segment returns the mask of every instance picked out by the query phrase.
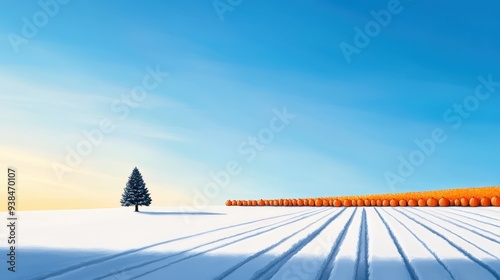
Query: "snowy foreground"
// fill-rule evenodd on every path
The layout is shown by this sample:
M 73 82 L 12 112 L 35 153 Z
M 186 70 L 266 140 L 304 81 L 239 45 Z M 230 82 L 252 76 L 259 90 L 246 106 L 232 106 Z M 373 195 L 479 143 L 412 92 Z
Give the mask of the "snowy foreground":
M 0 279 L 224 279 L 379 279 L 383 280 L 426 279 L 500 279 L 500 208 L 411 208 L 361 207 L 355 208 L 303 207 L 299 208 L 275 207 L 209 207 L 200 212 L 187 213 L 175 208 L 142 208 L 142 213 L 135 213 L 130 208 L 115 209 L 18 212 L 18 244 L 16 273 L 9 272 L 6 254 L 6 226 L 0 227 L 1 255 L 3 256 Z

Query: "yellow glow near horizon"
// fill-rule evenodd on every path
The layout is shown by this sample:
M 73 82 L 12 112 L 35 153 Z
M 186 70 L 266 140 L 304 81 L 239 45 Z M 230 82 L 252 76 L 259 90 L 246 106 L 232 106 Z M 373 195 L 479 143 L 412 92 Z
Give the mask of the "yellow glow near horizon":
M 60 182 L 51 167 L 52 159 L 39 154 L 30 153 L 20 149 L 0 147 L 0 153 L 9 165 L 17 169 L 16 176 L 17 181 L 16 188 L 16 211 L 43 210 L 100 208 L 112 208 L 121 207 L 120 203 L 121 195 L 125 186 L 127 178 L 130 174 L 124 172 L 122 177 L 115 177 L 82 168 L 77 169 L 72 173 L 68 173 L 64 181 Z M 145 178 L 146 183 L 153 200 L 151 206 L 169 206 L 186 204 L 190 202 L 188 196 L 184 193 L 177 191 L 161 182 L 149 181 Z M 0 200 L 7 201 L 7 165 L 1 170 L 0 183 L 4 191 L 0 192 Z M 8 211 L 6 204 L 2 203 L 3 207 L 0 212 Z
M 43 191 L 24 188 L 24 191 L 20 191 L 17 198 L 17 211 L 48 210 L 81 209 L 110 208 L 117 208 L 121 207 L 119 202 L 121 197 L 121 192 L 107 193 L 100 193 L 97 195 L 86 195 L 81 192 L 79 193 L 66 193 L 59 195 L 56 197 L 45 194 L 46 188 Z M 151 207 L 168 206 L 172 203 L 172 193 L 166 193 L 162 191 L 155 190 L 152 192 L 153 202 Z M 1 212 L 6 211 L 3 208 Z

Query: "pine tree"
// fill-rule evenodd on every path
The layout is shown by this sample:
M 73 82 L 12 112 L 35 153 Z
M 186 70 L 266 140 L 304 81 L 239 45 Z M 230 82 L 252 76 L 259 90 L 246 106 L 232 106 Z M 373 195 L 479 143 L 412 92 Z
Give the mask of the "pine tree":
M 149 206 L 152 201 L 148 190 L 145 183 L 139 170 L 135 167 L 132 172 L 126 185 L 124 189 L 124 193 L 122 194 L 121 205 L 126 207 L 135 205 L 135 212 L 138 212 L 138 206 Z

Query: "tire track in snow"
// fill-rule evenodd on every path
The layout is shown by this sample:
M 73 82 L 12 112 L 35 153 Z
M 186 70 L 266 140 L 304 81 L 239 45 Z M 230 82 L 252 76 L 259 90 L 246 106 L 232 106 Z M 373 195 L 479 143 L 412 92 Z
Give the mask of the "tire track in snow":
M 465 213 L 462 211 L 458 212 L 452 211 L 455 209 L 450 209 L 454 214 L 464 218 L 470 219 L 478 222 L 482 223 L 499 228 L 500 228 L 500 227 L 498 224 L 494 224 L 487 222 L 483 220 L 479 220 L 462 214 Z M 478 216 L 495 220 L 494 218 L 487 216 L 479 214 L 472 212 L 466 212 L 472 215 Z M 498 220 L 499 221 L 500 223 L 500 220 Z M 445 212 L 447 212 L 446 210 Z
M 247 236 L 241 238 L 198 253 L 191 255 L 185 257 L 156 268 L 135 276 L 129 279 L 137 279 L 157 271 L 168 267 L 175 264 L 192 258 L 227 246 L 232 245 L 238 242 L 260 235 L 264 234 L 281 227 L 292 224 L 303 219 L 323 213 L 329 209 L 324 210 L 320 210 L 308 215 L 302 215 L 298 217 L 287 219 L 292 221 L 276 226 L 270 225 L 272 227 L 266 230 Z M 122 269 L 93 279 L 96 280 L 100 280 L 113 275 L 117 273 L 128 272 L 136 269 L 143 268 L 144 266 L 163 261 L 176 256 L 187 253 L 198 248 L 209 245 L 228 239 L 262 229 L 270 226 L 266 225 L 252 230 L 240 233 L 234 235 L 209 242 L 177 253 L 149 261 L 145 262 L 132 266 L 127 267 Z M 324 216 L 318 219 L 318 220 L 322 219 Z
M 354 280 L 364 280 L 368 279 L 368 273 L 369 269 L 368 265 L 368 228 L 366 216 L 366 210 L 363 208 L 361 225 L 358 244 L 358 250 L 356 264 L 357 269 Z
M 456 236 L 460 239 L 471 245 L 477 249 L 490 256 L 494 258 L 498 259 L 498 256 L 493 255 L 484 249 L 480 247 L 472 242 L 464 238 L 458 234 L 448 229 L 437 223 L 423 217 L 417 213 L 413 212 L 413 210 L 408 210 L 409 213 L 411 213 L 428 222 L 431 223 L 441 229 L 452 234 L 452 235 Z
M 235 265 L 221 274 L 217 277 L 212 280 L 221 280 L 228 276 L 247 263 L 253 260 L 271 250 L 278 246 L 292 237 L 316 223 L 318 221 L 314 221 L 306 226 L 281 240 L 275 244 L 264 249 L 256 253 L 239 263 Z M 336 214 L 341 214 L 345 209 L 345 208 L 341 210 Z
M 455 218 L 449 216 L 444 214 L 441 214 L 442 216 L 447 217 L 450 219 L 446 219 L 434 214 L 424 211 L 421 209 L 416 209 L 417 211 L 434 217 L 438 219 L 454 225 L 470 232 L 480 236 L 491 241 L 495 243 L 500 244 L 500 241 L 498 240 L 485 235 L 473 229 L 473 228 L 477 228 L 477 227 L 466 222 L 462 221 L 461 222 L 466 225 L 470 226 L 472 228 L 465 227 L 453 221 Z M 500 235 L 490 232 L 488 230 L 480 229 L 483 231 L 495 236 L 500 237 Z
M 335 241 L 330 252 L 328 256 L 321 266 L 319 274 L 317 278 L 319 280 L 327 280 L 332 272 L 334 266 L 334 262 L 336 257 L 345 238 L 347 232 L 358 209 L 357 206 L 351 215 L 351 216 Z
M 266 279 L 270 279 L 285 263 L 310 242 L 317 236 L 332 222 L 345 211 L 336 214 L 326 221 L 321 227 L 317 229 L 306 237 L 301 240 L 291 248 L 273 261 L 261 270 L 256 272 L 251 279 L 254 280 Z
M 444 263 L 435 253 L 435 252 L 430 249 L 424 241 L 420 238 L 402 222 L 392 214 L 388 211 L 384 209 L 383 211 L 387 214 L 391 216 L 409 232 L 412 236 L 418 240 L 420 244 L 424 246 L 434 257 L 439 264 L 448 272 L 450 277 L 454 280 L 455 279 L 448 267 L 444 264 Z M 363 279 L 367 279 L 369 278 L 365 278 Z
M 63 269 L 46 273 L 32 277 L 31 280 L 41 280 L 48 279 L 54 277 L 63 275 L 86 267 L 94 265 L 98 265 L 104 262 L 120 257 L 133 254 L 142 251 L 155 247 L 178 241 L 179 241 L 194 237 L 198 237 L 207 234 L 227 229 L 231 229 L 237 227 L 243 226 L 268 220 L 270 220 L 288 216 L 297 215 L 296 211 L 295 213 L 291 213 L 269 217 L 248 222 L 241 223 L 234 225 L 227 226 L 191 235 L 164 241 L 152 244 L 142 247 L 134 249 L 124 251 L 103 257 L 93 259 L 89 260 L 73 265 L 71 265 Z M 311 213 L 316 210 L 312 210 L 305 213 Z
M 398 251 L 403 260 L 403 261 L 410 276 L 412 280 L 417 280 L 419 279 L 414 269 L 411 265 L 409 261 L 408 257 L 402 248 L 399 242 L 395 236 L 393 232 L 385 220 L 376 208 L 374 208 L 375 211 L 385 226 Z
M 405 216 L 414 222 L 420 225 L 437 236 L 441 238 L 448 243 L 467 257 L 474 262 L 485 269 L 492 274 L 495 278 L 500 279 L 500 275 L 491 267 L 474 256 L 468 252 L 460 246 L 448 239 L 443 235 L 430 227 L 426 225 L 414 218 L 399 210 L 395 210 L 397 211 Z M 440 227 L 439 224 L 438 227 Z

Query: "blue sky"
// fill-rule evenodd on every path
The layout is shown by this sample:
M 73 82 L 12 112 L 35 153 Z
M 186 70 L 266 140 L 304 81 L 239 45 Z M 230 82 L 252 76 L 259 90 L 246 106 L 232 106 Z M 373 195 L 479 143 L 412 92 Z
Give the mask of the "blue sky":
M 494 1 L 475 3 L 456 1 L 433 3 L 418 1 L 372 1 L 366 4 L 347 1 L 243 1 L 220 17 L 211 1 L 148 1 L 141 3 L 118 1 L 73 1 L 66 3 L 44 1 L 54 12 L 38 28 L 34 23 L 43 19 L 44 6 L 33 2 L 2 2 L 0 32 L 0 81 L 1 151 L 5 158 L 4 164 L 19 167 L 27 184 L 26 199 L 35 201 L 48 189 L 53 190 L 53 205 L 69 200 L 82 207 L 113 205 L 134 166 L 140 169 L 157 205 L 191 204 L 212 180 L 210 173 L 222 171 L 231 159 L 240 164 L 241 172 L 231 177 L 231 184 L 206 199 L 209 204 L 217 204 L 229 199 L 335 196 L 353 194 L 399 192 L 458 187 L 498 185 L 496 161 L 499 155 L 500 101 L 500 45 L 498 11 L 500 4 Z M 95 130 L 104 118 L 111 120 L 116 127 L 75 167 L 60 178 L 54 172 L 54 162 L 65 164 L 66 151 L 86 139 L 81 130 Z M 150 67 L 168 73 L 168 77 L 147 93 L 147 97 L 122 120 L 112 108 L 112 102 L 142 83 Z M 273 110 L 284 109 L 295 116 L 283 131 L 275 133 L 271 142 L 250 161 L 238 151 L 241 144 L 267 127 L 274 116 Z M 367 45 L 347 60 L 339 46 L 343 42 L 355 46 L 356 27 L 362 29 L 375 20 L 372 11 L 388 10 L 388 5 L 398 5 L 399 10 Z M 429 138 L 435 129 L 441 129 L 446 137 L 407 177 L 399 174 L 400 156 L 407 159 L 419 149 L 414 140 Z M 480 101 L 475 95 L 479 75 L 494 82 L 489 96 Z M 444 117 L 445 113 L 465 100 L 472 102 L 465 116 L 453 111 Z M 27 21 L 36 26 L 29 39 L 22 31 Z M 403 179 L 391 184 L 387 180 L 388 172 Z

